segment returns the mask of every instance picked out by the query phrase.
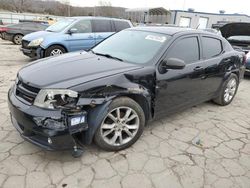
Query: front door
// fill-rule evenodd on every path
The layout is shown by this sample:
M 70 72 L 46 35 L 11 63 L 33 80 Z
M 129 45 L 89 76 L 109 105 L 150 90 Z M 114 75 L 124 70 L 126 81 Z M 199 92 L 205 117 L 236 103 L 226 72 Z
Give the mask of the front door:
M 64 34 L 67 35 L 66 38 L 67 44 L 68 42 L 69 51 L 87 50 L 89 49 L 95 45 L 95 40 L 94 35 L 92 32 L 91 20 L 80 20 L 71 27 L 72 28 L 76 29 L 76 32 L 75 32 L 71 34 Z
M 166 73 L 160 74 L 157 70 L 157 79 L 155 109 L 156 118 L 161 117 L 167 114 L 172 113 L 176 111 L 196 103 L 198 103 L 203 100 L 204 96 L 199 92 L 203 89 L 205 76 L 204 74 L 203 61 L 201 61 L 200 52 L 201 54 L 199 38 L 198 35 L 188 36 L 179 38 L 171 45 L 164 58 L 168 59 L 171 58 L 177 58 L 185 61 L 186 65 L 183 69 L 180 70 L 168 69 Z

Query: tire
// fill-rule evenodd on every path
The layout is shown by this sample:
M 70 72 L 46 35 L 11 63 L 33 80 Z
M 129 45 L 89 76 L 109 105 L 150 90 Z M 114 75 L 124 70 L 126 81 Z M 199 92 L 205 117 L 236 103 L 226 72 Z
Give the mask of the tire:
M 215 103 L 220 105 L 223 106 L 229 105 L 233 100 L 237 92 L 239 84 L 239 79 L 237 75 L 233 74 L 232 73 L 226 81 L 224 81 L 221 91 L 219 92 L 219 96 L 213 100 Z M 235 82 L 234 88 L 232 82 Z M 226 98 L 226 95 L 230 97 Z M 230 85 L 231 83 L 231 87 Z M 229 89 L 230 88 L 232 89 Z
M 122 150 L 129 147 L 135 143 L 139 138 L 143 132 L 145 124 L 145 115 L 143 110 L 139 104 L 133 100 L 127 97 L 121 97 L 113 100 L 109 107 L 109 110 L 95 134 L 94 139 L 96 145 L 105 150 L 110 151 L 117 151 Z M 111 117 L 118 117 L 117 112 L 119 109 L 120 118 L 116 120 L 116 124 Z M 128 115 L 126 119 L 126 114 Z
M 59 45 L 54 45 L 45 50 L 45 57 L 54 56 L 60 55 L 66 53 L 66 52 L 65 48 Z
M 22 34 L 18 34 L 14 35 L 14 36 L 12 40 L 13 43 L 17 45 L 21 45 L 23 36 Z

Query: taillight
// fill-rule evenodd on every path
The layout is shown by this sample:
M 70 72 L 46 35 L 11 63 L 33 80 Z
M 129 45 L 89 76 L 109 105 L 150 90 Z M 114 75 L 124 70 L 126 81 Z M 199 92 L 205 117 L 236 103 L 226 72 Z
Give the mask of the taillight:
M 5 32 L 9 30 L 9 28 L 2 27 L 1 29 L 0 27 L 0 32 Z

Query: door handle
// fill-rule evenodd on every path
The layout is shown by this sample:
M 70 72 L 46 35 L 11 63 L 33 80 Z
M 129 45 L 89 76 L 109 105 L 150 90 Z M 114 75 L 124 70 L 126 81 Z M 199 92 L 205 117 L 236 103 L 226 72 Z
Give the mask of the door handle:
M 192 70 L 196 71 L 200 71 L 203 70 L 203 67 L 199 66 L 196 67 Z
M 90 35 L 89 34 L 88 38 L 91 39 L 94 37 Z

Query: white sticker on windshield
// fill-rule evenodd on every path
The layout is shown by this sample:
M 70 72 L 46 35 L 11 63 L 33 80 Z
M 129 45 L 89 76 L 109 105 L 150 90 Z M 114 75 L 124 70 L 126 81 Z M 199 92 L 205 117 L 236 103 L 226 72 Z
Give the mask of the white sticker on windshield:
M 164 36 L 159 36 L 151 35 L 147 35 L 145 38 L 145 39 L 150 40 L 151 40 L 163 43 L 164 41 L 165 43 L 166 37 Z

